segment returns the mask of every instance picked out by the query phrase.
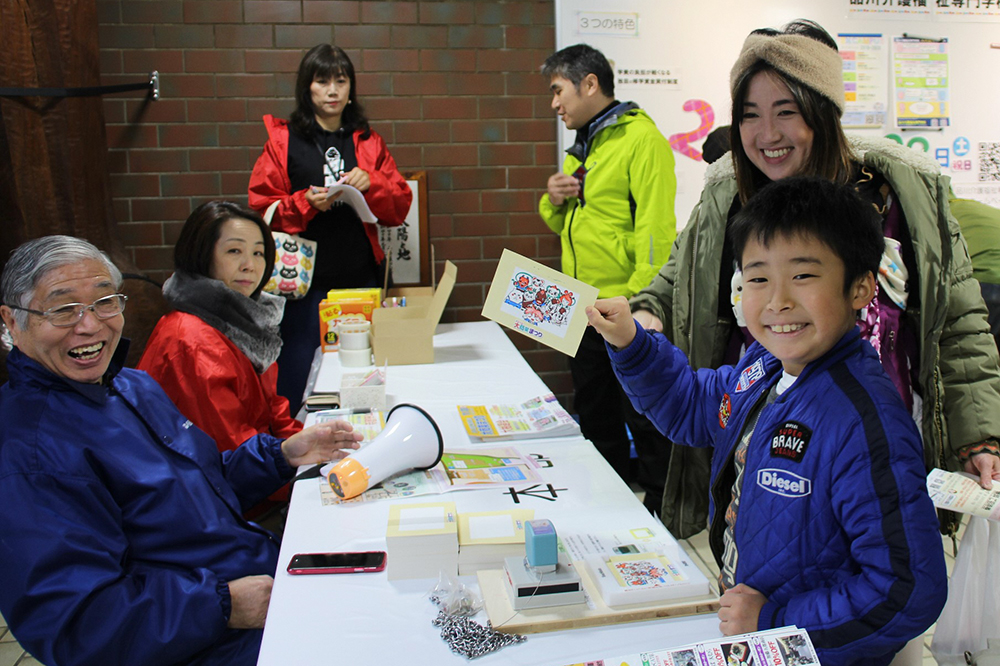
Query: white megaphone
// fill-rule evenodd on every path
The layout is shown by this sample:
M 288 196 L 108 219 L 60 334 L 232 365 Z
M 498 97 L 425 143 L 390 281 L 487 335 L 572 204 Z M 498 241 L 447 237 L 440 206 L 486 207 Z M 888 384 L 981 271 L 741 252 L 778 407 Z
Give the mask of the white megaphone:
M 388 413 L 385 428 L 370 443 L 333 466 L 328 475 L 328 481 L 334 492 L 342 499 L 351 499 L 396 473 L 409 469 L 425 470 L 435 466 L 441 459 L 443 452 L 443 438 L 434 420 L 422 409 L 410 404 L 399 404 Z

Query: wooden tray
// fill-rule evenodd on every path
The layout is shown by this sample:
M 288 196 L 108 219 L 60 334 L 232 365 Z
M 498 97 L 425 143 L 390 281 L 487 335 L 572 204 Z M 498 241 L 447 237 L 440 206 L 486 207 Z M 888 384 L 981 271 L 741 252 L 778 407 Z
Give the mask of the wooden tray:
M 718 595 L 714 593 L 662 603 L 639 604 L 610 608 L 604 602 L 599 591 L 592 581 L 586 566 L 581 562 L 574 562 L 574 567 L 579 573 L 587 595 L 594 605 L 593 610 L 586 604 L 529 609 L 515 611 L 511 605 L 504 581 L 505 575 L 502 570 L 480 570 L 477 574 L 488 617 L 494 628 L 505 633 L 529 634 L 691 615 L 717 612 L 720 606 Z

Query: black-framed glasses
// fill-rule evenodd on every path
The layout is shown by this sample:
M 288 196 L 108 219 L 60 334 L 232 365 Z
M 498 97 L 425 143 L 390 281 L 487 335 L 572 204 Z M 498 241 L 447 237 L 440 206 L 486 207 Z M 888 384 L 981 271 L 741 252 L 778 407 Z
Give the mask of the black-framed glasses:
M 12 305 L 8 305 L 11 309 L 24 311 L 46 318 L 51 325 L 58 327 L 73 327 L 81 320 L 85 311 L 90 310 L 100 319 L 105 320 L 123 314 L 128 296 L 121 294 L 114 294 L 95 300 L 92 304 L 71 303 L 58 306 L 42 311 Z

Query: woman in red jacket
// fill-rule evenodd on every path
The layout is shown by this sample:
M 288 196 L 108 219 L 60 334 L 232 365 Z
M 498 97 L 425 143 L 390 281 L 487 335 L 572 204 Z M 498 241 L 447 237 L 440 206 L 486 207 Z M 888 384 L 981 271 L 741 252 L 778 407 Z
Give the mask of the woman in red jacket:
M 261 432 L 287 438 L 303 428 L 290 414 L 288 401 L 276 393 L 278 370 L 276 361 L 283 343 L 278 330 L 286 300 L 261 291 L 274 269 L 273 238 L 267 225 L 257 213 L 230 202 L 212 201 L 199 206 L 187 219 L 174 249 L 175 273 L 164 283 L 163 295 L 174 311 L 159 319 L 137 367 L 154 377 L 182 413 L 215 440 L 220 452 L 234 449 L 251 437 Z M 247 514 L 254 517 L 288 497 L 288 489 L 283 489 Z
M 380 225 L 395 226 L 402 224 L 413 197 L 381 137 L 371 127 L 358 101 L 354 68 L 344 50 L 324 43 L 310 50 L 300 63 L 295 90 L 296 107 L 288 122 L 266 115 L 264 121 L 270 137 L 252 172 L 249 187 L 249 206 L 262 213 L 275 201 L 280 201 L 271 221 L 273 229 L 296 234 L 318 242 L 313 280 L 304 299 L 288 301 L 281 329 L 284 346 L 279 361 L 281 368 L 277 390 L 297 407 L 301 401 L 313 353 L 319 343 L 318 305 L 329 289 L 382 286 L 385 267 L 384 254 L 379 244 L 377 226 L 363 223 L 351 207 L 326 196 L 327 188 L 340 182 L 360 189 Z

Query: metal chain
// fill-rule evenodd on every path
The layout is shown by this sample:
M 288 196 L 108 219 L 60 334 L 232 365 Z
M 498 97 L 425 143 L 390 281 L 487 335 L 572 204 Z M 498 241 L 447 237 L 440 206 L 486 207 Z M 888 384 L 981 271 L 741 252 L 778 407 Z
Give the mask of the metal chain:
M 494 630 L 490 621 L 484 626 L 468 618 L 451 615 L 441 611 L 432 623 L 435 627 L 441 627 L 441 637 L 449 646 L 452 651 L 468 659 L 474 659 L 511 645 L 524 642 L 527 637 L 517 634 L 507 634 Z

